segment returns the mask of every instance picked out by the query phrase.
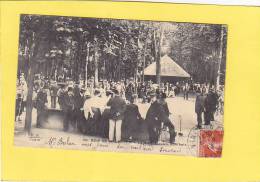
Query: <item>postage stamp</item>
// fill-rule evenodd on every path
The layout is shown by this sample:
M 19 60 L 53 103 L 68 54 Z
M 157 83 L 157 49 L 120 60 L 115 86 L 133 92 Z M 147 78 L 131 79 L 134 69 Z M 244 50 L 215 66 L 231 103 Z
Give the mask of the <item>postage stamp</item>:
M 201 130 L 200 133 L 199 152 L 199 157 L 221 157 L 222 153 L 223 135 L 223 130 Z

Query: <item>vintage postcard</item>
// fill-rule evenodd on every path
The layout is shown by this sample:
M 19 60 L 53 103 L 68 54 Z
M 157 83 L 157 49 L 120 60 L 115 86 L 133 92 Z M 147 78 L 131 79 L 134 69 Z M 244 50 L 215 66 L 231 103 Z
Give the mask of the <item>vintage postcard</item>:
M 201 157 L 221 157 L 224 132 L 223 124 L 225 79 L 226 69 L 227 25 L 219 24 L 210 24 L 135 20 L 91 18 L 20 14 L 19 45 L 16 96 L 14 138 L 14 146 L 42 147 L 84 150 L 185 155 Z
M 184 182 L 202 182 L 259 181 L 260 147 L 260 117 L 259 113 L 260 103 L 260 73 L 260 8 L 255 7 L 206 5 L 137 2 L 82 1 L 0 1 L 1 18 L 0 35 L 1 40 L 0 53 L 0 94 L 2 145 L 1 153 L 2 181 L 44 181 L 149 182 L 175 181 Z

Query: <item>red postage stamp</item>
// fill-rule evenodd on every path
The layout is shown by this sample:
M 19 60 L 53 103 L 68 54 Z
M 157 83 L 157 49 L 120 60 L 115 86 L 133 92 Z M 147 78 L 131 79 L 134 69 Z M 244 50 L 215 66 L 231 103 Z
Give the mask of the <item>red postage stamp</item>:
M 202 157 L 221 157 L 222 152 L 223 136 L 223 130 L 201 130 L 200 133 L 199 151 L 199 156 Z

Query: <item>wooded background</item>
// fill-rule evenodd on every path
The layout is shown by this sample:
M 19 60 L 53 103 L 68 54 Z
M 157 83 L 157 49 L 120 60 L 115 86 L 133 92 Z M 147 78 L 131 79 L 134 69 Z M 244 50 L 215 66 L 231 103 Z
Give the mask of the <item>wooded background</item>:
M 21 15 L 20 26 L 19 53 L 19 58 L 18 75 L 23 72 L 28 80 L 28 73 L 31 65 L 33 73 L 41 73 L 48 78 L 56 79 L 60 75 L 65 75 L 76 81 L 80 79 L 86 80 L 94 77 L 95 83 L 100 79 L 114 80 L 115 81 L 132 77 L 141 81 L 143 69 L 153 62 L 158 60 L 165 54 L 167 54 L 191 75 L 194 82 L 207 83 L 215 84 L 219 71 L 220 79 L 220 83 L 224 84 L 226 61 L 226 45 L 227 33 L 226 26 L 209 24 L 181 23 L 128 20 L 102 19 L 92 18 L 65 17 L 53 16 L 31 15 Z
M 143 81 L 144 76 L 142 71 L 150 64 L 156 61 L 156 80 L 160 85 L 160 59 L 163 55 L 167 54 L 191 75 L 193 82 L 198 83 L 208 83 L 212 85 L 224 84 L 226 57 L 226 27 L 222 25 L 183 23 L 162 22 L 127 20 L 103 19 L 53 16 L 31 15 L 20 15 L 20 22 L 19 54 L 18 67 L 18 79 L 23 72 L 29 88 L 26 103 L 25 130 L 30 133 L 31 125 L 33 103 L 32 99 L 33 93 L 33 86 L 35 74 L 41 73 L 47 79 L 52 79 L 57 80 L 58 76 L 68 77 L 75 81 L 85 80 L 85 86 L 90 78 L 94 81 L 95 87 L 101 79 L 116 81 L 133 77 L 135 81 Z

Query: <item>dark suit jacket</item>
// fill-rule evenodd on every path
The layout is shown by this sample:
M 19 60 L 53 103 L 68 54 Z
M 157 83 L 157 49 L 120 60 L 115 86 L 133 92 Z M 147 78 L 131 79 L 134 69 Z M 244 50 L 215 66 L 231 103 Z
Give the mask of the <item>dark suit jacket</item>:
M 164 109 L 162 105 L 163 104 L 161 104 L 157 101 L 155 101 L 155 102 L 151 104 L 147 112 L 146 117 L 146 121 L 147 121 L 149 125 L 151 125 L 159 127 L 161 124 L 161 122 L 166 122 L 168 121 L 168 117 L 167 114 Z
M 124 116 L 125 109 L 126 105 L 125 101 L 119 96 L 114 96 L 116 97 L 110 98 L 110 99 L 107 104 L 107 105 L 111 107 L 110 112 L 110 119 L 117 120 L 123 120 Z
M 195 103 L 195 111 L 196 113 L 200 113 L 204 111 L 205 103 L 206 96 L 201 94 L 197 95 Z
M 126 106 L 126 109 L 124 114 L 125 118 L 124 116 L 124 121 L 127 126 L 132 127 L 134 128 L 137 124 L 138 120 L 141 119 L 141 116 L 139 112 L 138 106 L 134 104 L 130 104 Z
M 45 109 L 45 103 L 47 103 L 47 93 L 42 89 L 38 91 L 36 99 L 36 108 L 37 110 L 41 110 Z
M 206 97 L 205 100 L 205 110 L 208 112 L 212 112 L 216 110 L 217 106 L 218 98 L 217 94 L 213 93 L 214 92 L 209 92 Z

